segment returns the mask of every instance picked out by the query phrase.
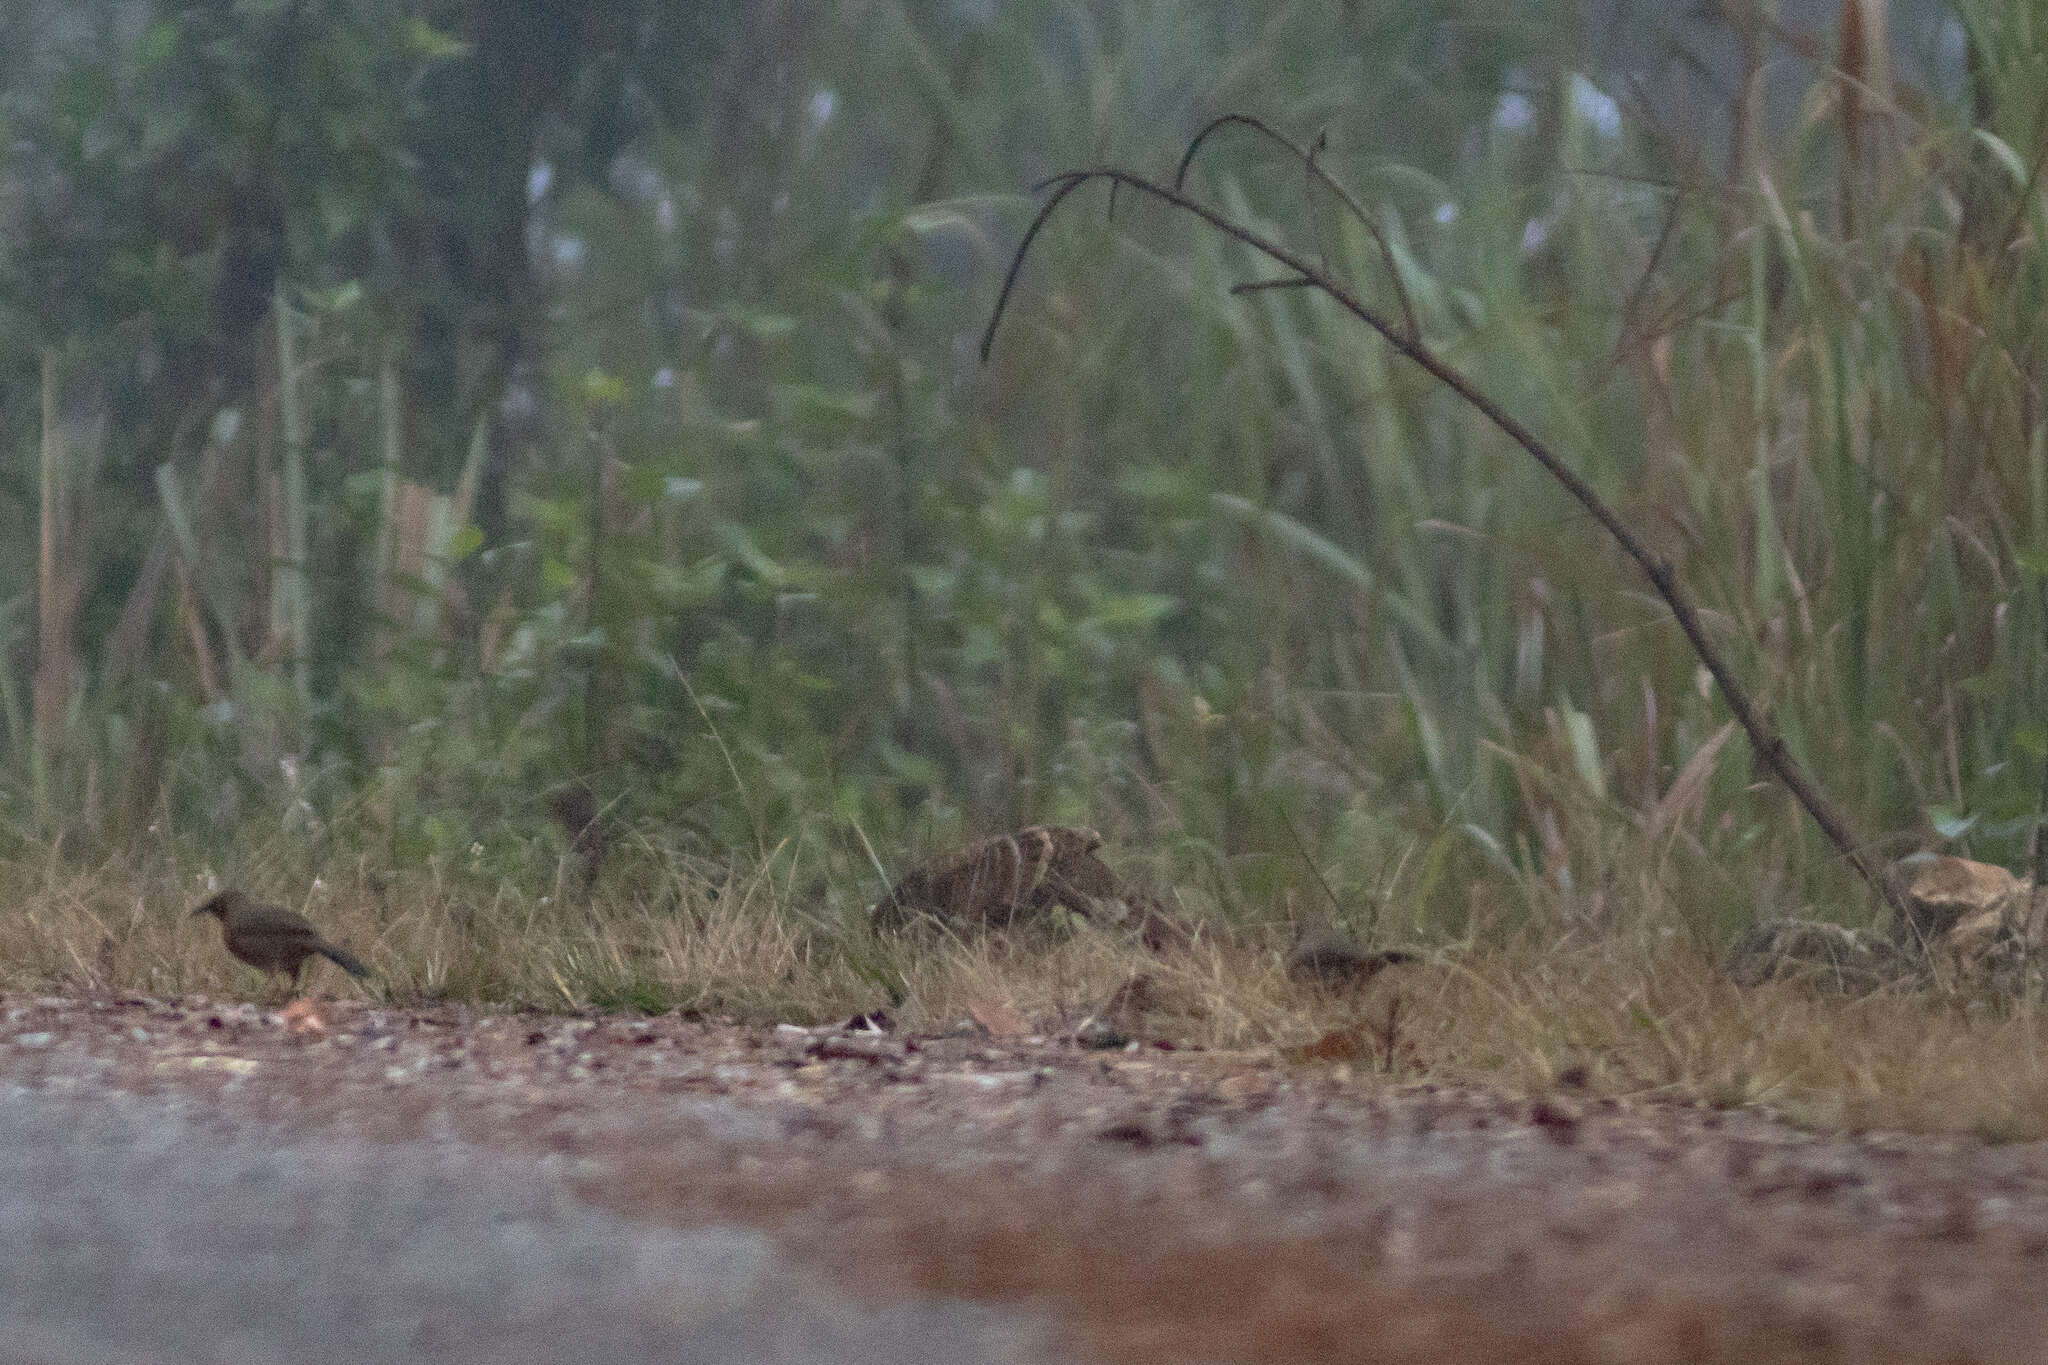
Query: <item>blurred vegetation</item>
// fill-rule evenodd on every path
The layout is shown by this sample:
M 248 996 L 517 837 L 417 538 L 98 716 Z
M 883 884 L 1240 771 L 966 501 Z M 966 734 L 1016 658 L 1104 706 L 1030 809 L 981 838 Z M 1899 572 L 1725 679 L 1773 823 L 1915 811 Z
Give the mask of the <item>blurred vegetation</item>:
M 1811 33 L 1743 5 L 1702 21 L 1739 56 L 1700 133 L 1677 130 L 1574 4 L 1432 0 L 1252 6 L 903 0 L 449 4 L 448 0 L 20 0 L 0 15 L 0 644 L 0 842 L 85 859 L 156 842 L 313 868 L 356 857 L 532 886 L 566 845 L 547 798 L 585 781 L 626 856 L 763 862 L 805 901 L 853 908 L 920 849 L 1037 818 L 1097 824 L 1133 870 L 1235 914 L 1324 893 L 1395 934 L 1458 938 L 1512 921 L 1598 928 L 1664 904 L 1709 941 L 1756 914 L 1861 903 L 1840 861 L 1760 772 L 1647 585 L 1522 454 L 1324 302 L 1294 291 L 1228 292 L 1258 272 L 1246 252 L 1153 204 L 1064 216 L 1040 247 L 987 368 L 975 345 L 1042 175 L 1103 162 L 1164 176 L 1211 117 L 1242 110 L 1298 138 L 1372 216 L 1428 339 L 1563 453 L 1670 556 L 1800 757 L 1894 854 L 1939 845 L 2017 865 L 2031 854 L 2048 762 L 2048 229 L 2041 190 L 2048 48 L 2027 0 L 1957 0 L 1943 27 L 1968 60 L 1946 87 L 1871 34 L 1885 6 L 1845 0 Z M 1207 202 L 1318 253 L 1398 313 L 1382 252 L 1360 221 L 1267 142 L 1237 130 L 1208 143 L 1189 183 Z M 1789 117 L 1765 117 L 1765 70 L 1800 72 Z

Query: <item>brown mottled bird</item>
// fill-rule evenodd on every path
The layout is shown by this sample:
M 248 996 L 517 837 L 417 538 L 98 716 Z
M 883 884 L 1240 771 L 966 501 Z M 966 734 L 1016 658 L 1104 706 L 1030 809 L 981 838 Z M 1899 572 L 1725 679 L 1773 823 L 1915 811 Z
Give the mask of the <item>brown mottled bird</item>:
M 307 919 L 290 910 L 260 902 L 235 889 L 220 893 L 193 911 L 193 916 L 212 914 L 221 919 L 224 945 L 236 959 L 267 972 L 280 972 L 289 976 L 295 992 L 305 958 L 316 954 L 326 957 L 357 978 L 367 978 L 371 972 L 358 958 L 325 939 Z
M 1414 954 L 1399 950 L 1368 951 L 1332 927 L 1305 928 L 1298 931 L 1296 944 L 1285 959 L 1288 976 L 1297 981 L 1328 986 L 1362 984 L 1369 981 L 1387 966 L 1416 961 Z

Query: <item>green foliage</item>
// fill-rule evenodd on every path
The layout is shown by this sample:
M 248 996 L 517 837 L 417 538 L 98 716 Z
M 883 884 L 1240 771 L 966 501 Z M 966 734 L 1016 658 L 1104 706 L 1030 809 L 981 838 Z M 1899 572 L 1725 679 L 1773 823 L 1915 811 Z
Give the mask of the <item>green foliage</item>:
M 657 822 L 696 852 L 771 860 L 799 894 L 850 906 L 913 851 L 1033 818 L 1095 823 L 1155 858 L 1157 876 L 1252 914 L 1335 887 L 1347 912 L 1430 933 L 1476 933 L 1501 914 L 1590 914 L 1627 896 L 1625 844 L 1649 840 L 1657 876 L 1697 890 L 1702 918 L 1845 894 L 1841 868 L 1720 734 L 1727 714 L 1634 572 L 1520 452 L 1323 301 L 1289 288 L 1231 294 L 1261 270 L 1241 248 L 1147 203 L 1075 204 L 1042 236 L 987 367 L 973 345 L 1030 207 L 1022 188 L 1057 167 L 1115 161 L 1162 176 L 1211 117 L 1244 109 L 1308 144 L 1368 223 L 1250 129 L 1219 130 L 1187 182 L 1206 202 L 1318 254 L 1555 444 L 1671 558 L 1804 761 L 1900 850 L 1924 837 L 2016 862 L 2037 828 L 2048 692 L 2048 435 L 2037 415 L 2046 225 L 2029 187 L 2042 74 L 2024 5 L 1961 4 L 1981 89 L 1914 85 L 1921 125 L 1884 124 L 1891 158 L 1855 189 L 1838 104 L 1762 132 L 1741 184 L 1676 192 L 1720 151 L 1672 140 L 1585 57 L 1572 6 L 1346 5 L 657 6 L 467 7 L 333 0 L 314 5 L 85 6 L 93 22 L 49 29 L 0 104 L 14 150 L 0 173 L 0 417 L 14 449 L 36 447 L 46 358 L 62 435 L 104 419 L 108 446 L 58 568 L 79 578 L 78 670 L 51 781 L 29 781 L 40 622 L 38 486 L 7 475 L 0 773 L 21 839 L 66 828 L 123 837 L 160 820 L 203 839 L 284 810 L 300 837 L 498 877 L 546 876 L 547 792 L 586 779 L 622 830 Z

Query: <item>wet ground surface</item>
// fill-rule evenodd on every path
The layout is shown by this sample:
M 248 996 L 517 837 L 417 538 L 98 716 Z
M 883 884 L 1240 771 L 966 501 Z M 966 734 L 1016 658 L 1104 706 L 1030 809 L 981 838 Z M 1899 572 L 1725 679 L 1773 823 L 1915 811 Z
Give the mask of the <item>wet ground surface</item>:
M 1032 1360 L 2048 1361 L 2048 1148 L 1885 1134 L 1811 1135 L 1759 1114 L 1571 1094 L 1514 1098 L 1248 1054 L 1086 1050 L 1032 1038 L 911 1038 L 855 1030 L 745 1029 L 702 1019 L 599 1020 L 329 1005 L 286 1013 L 184 1000 L 0 1001 L 0 1354 L 11 1360 Z
M 162 1097 L 52 1097 L 17 1087 L 0 1096 L 0 1351 L 11 1362 L 296 1361 L 1002 1361 L 1044 1359 L 1043 1332 L 1013 1314 L 927 1300 L 860 1305 L 784 1257 L 756 1229 L 719 1226 L 678 1230 L 610 1214 L 576 1196 L 565 1177 L 531 1154 L 499 1154 L 452 1140 L 373 1143 L 273 1136 L 194 1114 L 195 1104 Z
M 459 1141 L 362 1142 L 287 1137 L 194 1114 L 191 1102 L 163 1097 L 56 1097 L 16 1087 L 0 1095 L 0 1357 L 10 1362 L 319 1362 L 404 1361 L 809 1362 L 1045 1360 L 1043 1331 L 1016 1314 L 929 1299 L 858 1303 L 778 1252 L 762 1232 L 727 1225 L 674 1229 L 606 1212 L 576 1197 L 568 1179 L 531 1154 L 496 1154 Z

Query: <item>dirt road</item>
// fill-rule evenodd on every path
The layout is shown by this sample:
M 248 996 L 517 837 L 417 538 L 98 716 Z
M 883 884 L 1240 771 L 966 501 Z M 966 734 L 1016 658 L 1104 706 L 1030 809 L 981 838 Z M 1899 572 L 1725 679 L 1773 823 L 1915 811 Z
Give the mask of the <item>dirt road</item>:
M 1156 1050 L 1093 1052 L 1027 1039 L 920 1039 L 835 1030 L 754 1030 L 680 1018 L 595 1020 L 326 1006 L 316 1018 L 186 1001 L 0 1001 L 0 1358 L 25 1361 L 479 1360 L 738 1361 L 2048 1361 L 2048 1149 L 1875 1134 L 1814 1137 L 1759 1115 L 1564 1094 L 1528 1101 L 1287 1064 L 1275 1057 Z

